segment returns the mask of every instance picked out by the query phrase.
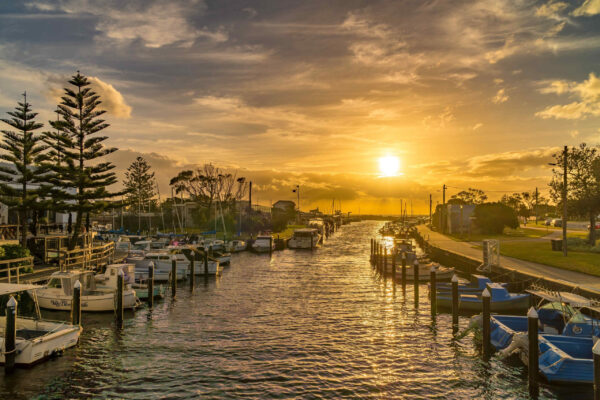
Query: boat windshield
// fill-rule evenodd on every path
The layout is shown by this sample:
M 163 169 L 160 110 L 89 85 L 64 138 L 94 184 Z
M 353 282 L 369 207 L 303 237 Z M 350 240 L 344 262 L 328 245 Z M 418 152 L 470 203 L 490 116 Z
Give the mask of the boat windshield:
M 47 286 L 49 288 L 62 288 L 61 278 L 51 278 L 48 283 Z

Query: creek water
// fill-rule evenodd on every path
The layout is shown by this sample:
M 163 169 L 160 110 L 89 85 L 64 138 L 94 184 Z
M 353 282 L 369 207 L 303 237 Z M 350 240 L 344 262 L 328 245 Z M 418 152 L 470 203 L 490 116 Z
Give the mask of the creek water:
M 382 222 L 367 221 L 344 226 L 314 252 L 286 250 L 274 253 L 272 257 L 247 253 L 234 254 L 231 265 L 216 279 L 197 278 L 195 290 L 191 293 L 187 283 L 180 282 L 176 298 L 160 300 L 151 311 L 143 308 L 134 313 L 128 313 L 122 329 L 116 329 L 111 314 L 83 316 L 84 331 L 77 347 L 68 350 L 60 357 L 0 379 L 0 398 L 11 399 L 113 398 L 138 399 L 162 398 L 169 399 L 316 399 L 364 398 L 389 399 L 511 399 L 528 397 L 526 371 L 518 360 L 492 358 L 489 364 L 481 360 L 478 344 L 470 333 L 458 341 L 451 338 L 451 316 L 441 313 L 433 322 L 430 316 L 427 285 L 421 285 L 419 309 L 414 308 L 412 284 L 407 285 L 406 293 L 378 275 L 369 264 L 369 238 L 376 237 Z M 591 387 L 562 387 L 542 386 L 540 398 L 592 398 Z M 46 317 L 68 319 L 68 313 L 46 313 Z M 461 330 L 467 326 L 468 318 L 461 318 Z

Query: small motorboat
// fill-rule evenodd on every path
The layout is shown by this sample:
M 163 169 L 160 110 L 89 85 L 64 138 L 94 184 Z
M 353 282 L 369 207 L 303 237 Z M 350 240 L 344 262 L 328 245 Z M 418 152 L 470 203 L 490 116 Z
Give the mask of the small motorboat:
M 247 247 L 247 243 L 245 241 L 241 240 L 234 240 L 230 242 L 229 242 L 227 246 L 226 247 L 228 252 L 235 253 L 245 251 Z
M 451 279 L 454 274 L 454 268 L 444 267 L 437 263 L 419 263 L 418 272 L 418 278 L 419 282 L 429 282 L 431 275 L 431 269 L 436 268 L 436 281 L 447 281 Z M 406 281 L 414 281 L 414 265 L 406 265 Z M 396 280 L 401 282 L 402 267 L 396 264 Z M 387 273 L 392 275 L 392 267 L 389 262 L 387 265 Z
M 529 307 L 530 294 L 523 294 L 509 293 L 507 289 L 498 283 L 487 284 L 487 288 L 491 295 L 491 303 L 490 301 L 491 312 L 497 312 L 513 310 L 525 310 Z M 480 312 L 482 309 L 482 301 L 481 294 L 459 294 L 459 310 L 464 311 L 471 311 Z M 439 307 L 448 309 L 452 307 L 452 298 L 451 294 L 446 292 L 437 296 L 437 303 Z
M 487 284 L 493 283 L 488 277 L 481 275 L 472 274 L 469 283 L 459 283 L 458 287 L 459 293 L 470 294 L 477 293 L 481 293 L 487 286 Z M 438 292 L 452 292 L 452 283 L 439 283 L 437 287 Z M 508 285 L 505 283 L 501 283 L 499 284 L 506 287 Z
M 252 244 L 251 248 L 253 252 L 260 253 L 268 253 L 275 249 L 275 242 L 271 235 L 259 235 Z
M 92 271 L 86 271 L 76 270 L 55 272 L 51 275 L 49 280 L 46 285 L 35 290 L 40 307 L 52 310 L 62 310 L 67 311 L 71 310 L 71 306 L 73 294 L 73 288 L 76 281 L 81 282 L 81 310 L 88 312 L 100 312 L 113 311 L 116 303 L 115 299 L 116 289 L 116 276 L 118 269 L 114 268 L 109 273 L 109 279 L 104 287 L 96 287 L 96 281 Z M 136 307 L 138 303 L 135 291 L 131 286 L 134 278 L 130 276 L 125 283 L 123 294 L 123 307 L 126 309 L 132 309 Z
M 539 371 L 550 383 L 573 384 L 592 384 L 594 374 L 592 349 L 594 344 L 592 337 L 573 337 L 561 335 L 539 335 Z M 524 351 L 521 354 L 521 360 L 527 359 L 527 355 Z
M 111 264 L 106 267 L 105 273 L 95 275 L 96 284 L 98 288 L 112 287 L 116 287 L 116 278 L 119 269 L 123 272 L 124 278 L 124 282 L 132 284 L 130 285 L 135 291 L 136 295 L 140 300 L 148 298 L 148 288 L 147 281 L 136 279 L 135 268 L 135 264 Z M 154 297 L 163 298 L 167 288 L 162 285 L 154 285 L 153 291 Z M 117 271 L 117 273 L 112 271 Z
M 183 258 L 177 255 L 164 252 L 154 252 L 152 253 L 147 253 L 143 258 L 137 257 L 131 257 L 126 260 L 130 263 L 135 263 L 135 273 L 137 279 L 148 279 L 148 268 L 152 263 L 154 266 L 154 281 L 169 281 L 172 269 L 172 263 L 174 259 L 176 262 L 176 268 L 177 280 L 185 279 L 189 272 L 189 262 L 183 255 Z
M 216 259 L 219 263 L 222 266 L 226 266 L 230 265 L 231 258 L 231 254 L 223 251 L 214 251 L 212 255 L 212 258 Z
M 293 235 L 288 241 L 288 248 L 293 249 L 312 249 L 320 246 L 321 239 L 322 237 L 317 228 L 303 228 L 294 230 Z

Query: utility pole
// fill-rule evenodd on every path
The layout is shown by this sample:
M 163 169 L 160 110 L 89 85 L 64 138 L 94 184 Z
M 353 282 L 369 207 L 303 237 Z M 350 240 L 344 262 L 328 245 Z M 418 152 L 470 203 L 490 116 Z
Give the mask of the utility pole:
M 429 194 L 429 223 L 432 224 L 432 194 Z
M 567 170 L 568 150 L 568 146 L 564 146 L 563 159 L 563 207 L 562 226 L 563 236 L 562 241 L 563 254 L 566 258 L 567 254 L 567 197 L 568 193 L 567 184 Z
M 538 200 L 539 194 L 538 189 L 536 186 L 535 193 L 535 210 L 536 226 L 538 223 Z
M 446 196 L 446 191 L 447 187 L 444 183 L 443 188 L 443 195 L 442 214 L 442 233 L 446 233 L 446 204 L 445 200 Z

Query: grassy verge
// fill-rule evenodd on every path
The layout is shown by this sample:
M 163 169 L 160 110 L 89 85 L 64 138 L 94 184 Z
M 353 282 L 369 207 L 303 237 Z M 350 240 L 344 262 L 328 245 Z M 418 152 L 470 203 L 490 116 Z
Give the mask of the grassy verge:
M 306 228 L 306 225 L 288 225 L 286 229 L 285 230 L 281 232 L 275 233 L 274 234 L 275 237 L 279 236 L 279 238 L 286 239 L 287 239 L 291 238 L 295 229 Z
M 580 272 L 596 276 L 600 276 L 600 255 L 595 253 L 570 251 L 568 257 L 563 257 L 561 252 L 552 251 L 550 245 L 547 241 L 531 242 L 523 242 L 513 241 L 515 242 L 503 243 L 500 247 L 500 251 L 502 255 L 556 267 L 567 270 Z
M 447 235 L 452 239 L 458 241 L 481 241 L 485 239 L 496 239 L 500 240 L 505 239 L 532 238 L 539 238 L 547 235 L 549 232 L 542 231 L 537 229 L 521 228 L 514 229 L 506 228 L 502 235 L 488 235 L 482 234 L 460 235 L 456 234 L 452 235 Z

